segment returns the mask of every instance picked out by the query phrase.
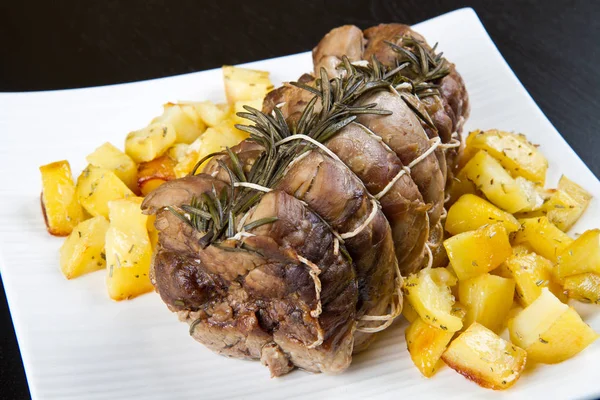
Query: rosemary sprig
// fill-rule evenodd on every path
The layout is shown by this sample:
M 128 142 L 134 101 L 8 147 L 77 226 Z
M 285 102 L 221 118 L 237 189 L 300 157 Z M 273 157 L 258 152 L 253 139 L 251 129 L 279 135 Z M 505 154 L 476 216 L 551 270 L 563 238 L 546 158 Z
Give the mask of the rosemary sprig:
M 410 79 L 413 86 L 413 93 L 421 98 L 438 94 L 438 87 L 434 82 L 446 76 L 449 72 L 449 66 L 447 60 L 443 57 L 443 53 L 436 54 L 437 43 L 430 49 L 425 47 L 424 44 L 410 36 L 402 36 L 398 44 L 386 41 L 386 42 L 398 55 L 398 63 L 407 63 L 411 73 L 406 75 Z

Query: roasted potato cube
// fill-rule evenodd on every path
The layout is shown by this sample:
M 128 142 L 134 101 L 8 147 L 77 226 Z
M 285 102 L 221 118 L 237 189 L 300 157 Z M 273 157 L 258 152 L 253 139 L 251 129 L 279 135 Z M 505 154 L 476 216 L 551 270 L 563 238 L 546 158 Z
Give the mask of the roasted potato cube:
M 448 268 L 444 268 L 438 267 L 440 268 L 433 268 L 429 271 L 432 278 L 437 285 L 445 285 L 451 287 L 457 285 L 458 280 L 454 272 Z
M 188 155 L 176 165 L 174 170 L 177 178 L 184 176 L 190 173 L 194 167 L 198 162 L 209 154 L 221 151 L 227 147 L 231 147 L 236 145 L 249 136 L 246 133 L 235 128 L 232 121 L 227 120 L 215 127 L 208 128 L 204 134 L 191 145 Z M 197 173 L 201 173 L 206 161 L 198 168 Z
M 476 277 L 461 282 L 459 286 L 459 301 L 467 307 L 467 311 L 464 324 L 469 327 L 473 322 L 477 322 L 498 334 L 504 327 L 504 323 L 513 303 L 515 287 L 515 280 L 489 274 L 483 274 Z
M 425 322 L 418 317 L 405 331 L 407 346 L 410 355 L 413 362 L 423 375 L 430 378 L 435 372 L 442 355 L 454 334 L 455 333 L 435 327 Z
M 523 135 L 495 130 L 490 130 L 483 132 L 479 132 L 469 141 L 468 146 L 474 150 L 485 150 L 492 156 L 499 161 L 502 166 L 514 176 L 519 176 L 544 186 L 548 165 L 548 161 L 534 144 L 529 143 Z
M 176 162 L 167 155 L 163 155 L 151 161 L 139 164 L 137 178 L 137 182 L 140 192 L 145 196 L 163 183 L 167 181 L 175 179 L 175 172 L 174 170 Z
M 406 280 L 403 289 L 407 299 L 422 320 L 429 324 L 449 332 L 456 332 L 462 328 L 462 323 L 461 318 L 451 314 L 454 299 L 448 286 L 436 283 L 432 277 L 431 269 L 424 269 L 415 274 L 411 274 Z
M 521 220 L 522 228 L 516 234 L 514 240 L 515 244 L 527 243 L 537 253 L 555 263 L 559 254 L 574 241 L 549 221 L 547 217 L 539 217 L 537 218 L 529 218 Z
M 402 314 L 408 322 L 412 323 L 413 322 L 420 317 L 419 316 L 419 315 L 415 310 L 407 299 L 404 295 L 403 301 L 403 305 Z
M 463 168 L 467 163 L 480 149 L 477 149 L 471 146 L 471 143 L 476 136 L 482 132 L 481 130 L 474 130 L 469 133 L 464 142 L 465 146 L 462 151 L 459 158 L 458 167 L 459 170 Z
M 137 165 L 128 155 L 121 151 L 110 143 L 106 142 L 92 153 L 86 157 L 88 163 L 96 167 L 112 170 L 132 191 L 137 192 L 138 190 L 137 179 Z
M 53 235 L 58 236 L 66 236 L 70 234 L 75 226 L 81 222 L 84 218 L 83 210 L 78 200 L 69 163 L 66 161 L 58 161 L 40 167 L 42 183 L 41 206 L 48 232 Z
M 255 99 L 234 102 L 233 110 L 233 114 L 232 118 L 235 123 L 248 125 L 249 124 L 254 125 L 254 123 L 247 119 L 237 116 L 237 113 L 244 112 L 249 112 L 243 106 L 248 106 L 260 110 L 262 109 L 263 97 Z
M 567 193 L 580 204 L 587 206 L 592 198 L 591 194 L 580 186 L 563 175 L 560 179 L 558 185 L 558 189 L 565 191 Z
M 512 249 L 510 245 L 507 232 L 502 223 L 497 223 L 490 225 L 484 226 L 474 231 L 464 232 L 445 240 L 443 243 L 455 273 L 460 281 L 466 280 L 488 272 L 499 266 L 503 262 L 512 254 Z
M 106 240 L 107 288 L 110 297 L 115 300 L 129 299 L 153 290 L 149 275 L 152 251 L 148 230 L 148 216 L 142 214 L 140 207 L 143 198 L 134 197 L 109 202 L 110 216 L 110 225 L 106 234 Z
M 483 192 L 490 202 L 510 213 L 533 210 L 543 202 L 536 191 L 532 193 L 530 187 L 520 180 L 516 180 L 504 169 L 500 163 L 486 152 L 482 150 L 477 153 L 467 164 L 463 170 L 467 178 L 474 183 L 477 189 Z
M 105 268 L 106 265 L 104 248 L 105 242 L 105 235 L 109 226 L 108 220 L 101 216 L 97 216 L 79 223 L 63 243 L 60 249 L 60 269 L 67 279 L 75 278 L 84 274 Z
M 443 354 L 442 359 L 447 365 L 465 377 L 483 387 L 497 390 L 510 388 L 519 378 L 527 362 L 527 353 L 522 349 L 506 341 L 482 325 L 475 322 L 454 340 Z
M 526 350 L 529 358 L 533 361 L 544 363 L 557 363 L 570 358 L 581 351 L 599 337 L 588 325 L 583 322 L 575 310 L 564 304 L 545 287 L 541 295 L 530 305 L 517 315 L 510 324 L 510 337 L 513 342 Z
M 600 275 L 593 273 L 585 273 L 566 277 L 564 281 L 564 288 L 565 292 L 569 298 L 572 298 L 582 302 L 598 304 L 600 303 Z
M 193 105 L 206 125 L 210 127 L 216 126 L 226 119 L 229 115 L 230 111 L 229 109 L 229 105 L 225 104 L 217 105 L 210 101 L 202 101 L 204 102 L 193 103 Z
M 125 143 L 125 152 L 137 163 L 151 161 L 164 153 L 171 146 L 175 143 L 177 136 L 175 132 L 175 128 L 171 124 L 159 123 L 153 123 L 138 131 L 134 131 L 128 134 Z
M 234 104 L 239 101 L 251 100 L 264 98 L 268 91 L 273 90 L 273 85 L 269 78 L 269 72 L 253 70 L 249 69 L 230 66 L 223 66 L 223 72 L 226 96 L 229 104 Z
M 186 157 L 190 149 L 190 145 L 182 143 L 176 143 L 167 150 L 166 155 L 170 157 L 173 161 L 179 162 L 185 157 Z
M 548 220 L 564 232 L 568 231 L 579 219 L 587 207 L 589 200 L 581 202 L 571 195 L 566 191 L 562 189 L 550 190 L 549 195 L 541 207 L 537 210 L 531 212 L 521 213 L 518 216 L 527 218 L 534 217 L 547 216 Z
M 526 254 L 514 255 L 508 258 L 504 264 L 510 272 L 511 277 L 515 279 L 516 285 L 517 297 L 522 305 L 526 307 L 538 298 L 544 287 L 549 288 L 558 297 L 566 300 L 561 292 L 560 286 L 553 281 L 552 276 L 553 263 L 549 260 L 535 253 L 524 253 Z
M 569 276 L 585 273 L 591 273 L 600 274 L 600 229 L 595 229 L 586 231 L 574 241 L 558 250 L 557 265 L 557 277 L 561 280 Z
M 472 194 L 474 195 L 478 193 L 478 191 L 474 183 L 468 179 L 465 171 L 463 167 L 457 175 L 453 177 L 450 185 L 449 194 L 449 201 L 447 204 L 451 205 L 464 195 L 468 194 Z
M 174 128 L 176 136 L 176 142 L 179 143 L 190 144 L 200 136 L 206 129 L 206 125 L 198 112 L 194 106 L 187 104 L 178 104 L 168 103 L 164 105 L 164 110 L 162 115 L 152 120 L 151 124 L 161 123 L 172 126 Z
M 77 183 L 77 194 L 80 204 L 93 216 L 101 216 L 108 218 L 109 211 L 108 204 L 109 201 L 134 196 L 134 194 L 117 176 L 113 171 L 88 165 L 78 178 Z
M 503 224 L 507 232 L 513 232 L 519 229 L 520 225 L 516 218 L 510 214 L 502 210 L 485 200 L 475 195 L 469 194 L 464 194 L 457 202 L 452 205 L 448 211 L 445 226 L 446 231 L 453 235 L 468 231 L 475 230 L 484 225 L 499 222 Z
M 152 250 L 155 251 L 156 249 L 158 244 L 159 234 L 154 224 L 156 219 L 156 215 L 148 215 L 147 225 L 147 229 Z

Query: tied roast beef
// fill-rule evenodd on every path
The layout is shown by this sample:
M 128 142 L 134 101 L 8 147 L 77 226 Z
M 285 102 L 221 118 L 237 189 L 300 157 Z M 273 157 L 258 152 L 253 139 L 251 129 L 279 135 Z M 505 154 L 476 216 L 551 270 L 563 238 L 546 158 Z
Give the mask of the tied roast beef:
M 155 214 L 159 240 L 152 267 L 152 280 L 164 303 L 189 325 L 191 336 L 217 353 L 232 357 L 258 360 L 268 366 L 273 376 L 283 375 L 296 367 L 315 372 L 338 373 L 350 366 L 353 352 L 365 350 L 378 332 L 388 327 L 402 310 L 401 277 L 445 258 L 442 249 L 445 188 L 455 167 L 462 126 L 468 115 L 468 101 L 465 85 L 453 65 L 435 53 L 422 37 L 405 25 L 389 24 L 364 30 L 351 26 L 338 27 L 327 34 L 313 51 L 314 72 L 269 93 L 261 111 L 251 109 L 241 115 L 252 123 L 239 128 L 249 132 L 251 137 L 233 148 L 214 154 L 201 173 L 165 183 L 147 196 L 142 206 L 146 213 Z

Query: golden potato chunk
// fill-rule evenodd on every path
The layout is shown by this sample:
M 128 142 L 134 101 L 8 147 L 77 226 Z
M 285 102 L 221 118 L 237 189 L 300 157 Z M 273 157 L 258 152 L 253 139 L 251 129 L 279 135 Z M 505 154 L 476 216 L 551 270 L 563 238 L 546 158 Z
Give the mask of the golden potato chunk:
M 515 280 L 488 274 L 483 274 L 476 277 L 461 282 L 459 286 L 459 301 L 467 307 L 467 311 L 464 324 L 469 327 L 473 322 L 477 322 L 498 334 L 504 327 L 504 323 L 509 311 L 512 307 L 515 288 Z
M 152 160 L 163 154 L 171 146 L 175 143 L 177 136 L 175 132 L 175 128 L 171 124 L 159 123 L 152 123 L 146 127 L 137 131 L 133 131 L 127 135 L 125 143 L 125 151 L 136 163 L 147 162 Z
M 565 191 L 568 194 L 580 204 L 587 206 L 592 198 L 593 196 L 579 185 L 563 175 L 560 179 L 558 185 L 558 189 Z
M 106 234 L 106 241 L 105 245 L 107 270 L 107 288 L 110 297 L 115 300 L 129 299 L 153 290 L 149 276 L 149 272 L 152 254 L 152 249 L 147 229 L 149 216 L 143 215 L 140 206 L 143 198 L 132 197 L 126 199 L 116 200 L 109 202 L 110 216 L 110 226 Z
M 432 269 L 423 269 L 416 274 L 412 274 L 406 279 L 403 290 L 408 301 L 423 321 L 440 329 L 451 332 L 456 332 L 462 328 L 462 322 L 460 318 L 452 314 L 452 307 L 454 303 L 454 298 L 451 293 L 449 286 L 437 283 L 433 278 L 431 273 Z
M 229 109 L 229 105 L 225 104 L 221 104 L 217 105 L 210 101 L 202 101 L 204 102 L 191 103 L 207 126 L 211 127 L 216 126 L 226 119 L 229 115 L 230 111 Z
M 453 235 L 468 231 L 475 230 L 485 225 L 499 222 L 503 224 L 508 233 L 516 231 L 520 228 L 520 224 L 514 216 L 502 210 L 485 200 L 475 195 L 469 194 L 465 194 L 456 201 L 450 208 L 447 215 L 445 226 L 446 231 Z
M 512 254 L 512 249 L 510 245 L 507 232 L 502 223 L 497 223 L 490 225 L 484 226 L 474 231 L 461 233 L 448 239 L 443 242 L 452 266 L 459 280 L 466 280 L 488 272 L 499 266 L 503 262 Z
M 248 106 L 260 110 L 262 109 L 263 97 L 260 98 L 235 102 L 233 108 L 233 114 L 232 118 L 235 123 L 247 125 L 254 125 L 254 123 L 247 119 L 238 116 L 237 113 L 244 112 L 249 112 L 243 106 Z
M 109 210 L 108 205 L 108 201 L 134 196 L 134 194 L 117 176 L 113 171 L 88 165 L 88 167 L 82 172 L 77 181 L 77 194 L 80 204 L 93 216 L 102 216 L 108 219 Z
M 518 216 L 527 218 L 543 216 L 547 216 L 548 220 L 554 224 L 564 232 L 568 231 L 579 219 L 587 207 L 592 197 L 588 192 L 564 176 L 562 176 L 559 182 L 558 189 L 549 190 L 544 204 L 537 210 L 530 212 L 524 213 Z
M 490 202 L 510 213 L 514 213 L 520 211 L 527 211 L 535 209 L 541 205 L 543 201 L 535 189 L 523 179 L 515 179 L 504 169 L 500 163 L 486 152 L 482 150 L 477 153 L 467 164 L 463 170 L 468 180 L 474 183 L 477 189 L 482 191 Z
M 139 165 L 137 175 L 137 182 L 139 189 L 143 196 L 145 196 L 162 184 L 167 181 L 175 179 L 175 172 L 174 170 L 176 162 L 167 155 L 163 155 L 151 161 L 142 163 Z
M 522 349 L 506 341 L 482 325 L 475 322 L 454 340 L 443 354 L 442 359 L 447 365 L 465 377 L 483 387 L 497 390 L 510 388 L 519 379 L 527 361 L 527 353 Z
M 593 273 L 585 273 L 583 274 L 575 275 L 566 277 L 564 281 L 564 288 L 565 292 L 569 298 L 572 298 L 582 302 L 589 303 L 600 304 L 600 275 Z
M 233 104 L 239 101 L 251 100 L 264 98 L 268 91 L 273 90 L 273 85 L 269 78 L 269 72 L 265 71 L 260 71 L 237 67 L 229 66 L 222 66 L 226 96 L 229 104 Z
M 92 153 L 86 157 L 88 163 L 96 167 L 112 170 L 132 191 L 136 192 L 138 191 L 137 180 L 137 165 L 128 155 L 121 151 L 110 143 L 106 142 Z
M 464 167 L 461 171 L 453 177 L 450 186 L 448 193 L 450 198 L 447 204 L 451 205 L 464 195 L 469 194 L 475 195 L 479 193 L 474 183 L 468 179 Z
M 105 235 L 108 229 L 109 225 L 108 221 L 102 216 L 98 216 L 84 221 L 78 224 L 70 235 L 65 240 L 60 249 L 60 267 L 62 272 L 67 279 L 75 278 L 84 274 L 105 268 L 106 265 L 104 248 L 105 242 Z
M 575 310 L 564 304 L 545 287 L 540 296 L 513 319 L 510 325 L 510 337 L 513 342 L 526 350 L 529 358 L 533 361 L 544 363 L 557 363 L 570 358 L 584 349 L 599 337 L 588 325 L 583 322 Z
M 591 273 L 600 274 L 600 229 L 596 229 L 586 231 L 579 237 L 575 241 L 571 241 L 567 246 L 562 247 L 557 258 L 557 277 L 561 280 L 569 276 L 587 273 Z
M 523 135 L 495 130 L 491 130 L 483 132 L 478 132 L 469 142 L 467 146 L 475 150 L 485 150 L 492 156 L 499 161 L 502 166 L 514 176 L 519 176 L 543 186 L 545 182 L 546 174 L 548 166 L 548 161 L 535 145 L 529 143 Z
M 168 103 L 164 105 L 164 110 L 162 115 L 152 120 L 151 124 L 162 123 L 173 127 L 175 132 L 176 137 L 175 142 L 179 143 L 190 144 L 200 136 L 206 129 L 206 125 L 195 107 L 186 103 L 178 104 Z
M 549 221 L 547 217 L 539 217 L 537 218 L 529 218 L 520 220 L 522 226 L 521 230 L 516 233 L 514 240 L 515 244 L 527 243 L 537 253 L 551 261 L 556 262 L 559 254 L 574 241 Z
M 205 157 L 212 153 L 218 152 L 223 150 L 227 147 L 233 147 L 249 136 L 246 133 L 235 128 L 232 121 L 227 120 L 214 127 L 208 128 L 204 134 L 193 143 L 191 144 L 187 155 L 175 166 L 174 170 L 177 178 L 183 177 L 190 173 L 197 163 Z M 206 161 L 198 168 L 197 173 L 200 173 L 208 161 Z
M 553 264 L 551 261 L 535 253 L 522 253 L 508 258 L 504 264 L 509 271 L 511 277 L 515 279 L 517 295 L 520 303 L 525 307 L 529 305 L 538 298 L 544 287 L 549 288 L 558 297 L 566 300 L 559 285 L 553 281 L 552 277 Z
M 419 315 L 412 306 L 408 300 L 406 296 L 404 296 L 403 299 L 403 305 L 402 314 L 408 322 L 412 323 L 413 322 L 420 317 L 419 316 Z
M 454 334 L 455 333 L 435 327 L 417 318 L 411 324 L 405 331 L 405 335 L 407 344 L 407 348 L 414 364 L 424 376 L 431 377 L 435 372 L 440 361 L 441 357 Z
M 58 161 L 40 167 L 42 183 L 41 206 L 48 232 L 53 235 L 58 236 L 66 236 L 70 234 L 75 226 L 81 222 L 84 218 L 83 210 L 78 200 L 69 163 L 66 161 Z

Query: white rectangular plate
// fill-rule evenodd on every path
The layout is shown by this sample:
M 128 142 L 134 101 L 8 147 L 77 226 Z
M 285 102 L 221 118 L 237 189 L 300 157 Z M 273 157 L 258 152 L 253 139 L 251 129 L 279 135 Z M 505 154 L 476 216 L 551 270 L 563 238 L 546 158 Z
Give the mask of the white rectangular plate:
M 538 367 L 526 372 L 516 386 L 504 393 L 481 389 L 446 367 L 430 379 L 423 378 L 408 357 L 403 331 L 405 322 L 401 321 L 385 332 L 369 351 L 356 357 L 348 371 L 338 376 L 315 375 L 298 371 L 278 379 L 270 379 L 267 370 L 258 363 L 228 359 L 214 354 L 190 338 L 187 327 L 176 319 L 154 293 L 120 303 L 109 300 L 104 284 L 104 274 L 99 272 L 71 281 L 65 280 L 58 269 L 58 249 L 63 240 L 47 234 L 39 206 L 40 182 L 38 166 L 55 160 L 68 159 L 76 176 L 85 165 L 84 157 L 105 141 L 122 146 L 126 133 L 143 126 L 161 111 L 161 105 L 168 101 L 200 99 L 224 100 L 220 69 L 130 84 L 85 89 L 35 93 L 0 94 L 0 177 L 0 267 L 31 391 L 34 398 L 82 399 L 119 398 L 252 398 L 263 399 L 317 396 L 321 398 L 458 398 L 486 396 L 500 398 L 589 398 L 600 393 L 597 361 L 600 357 L 600 340 L 593 344 L 581 354 L 559 365 Z M 472 108 L 466 130 L 495 128 L 526 133 L 532 141 L 538 143 L 550 162 L 549 185 L 555 185 L 563 172 L 586 188 L 596 197 L 573 233 L 600 225 L 600 183 L 567 144 L 532 100 L 497 50 L 472 9 L 462 9 L 419 24 L 415 27 L 432 43 L 439 42 L 439 47 L 449 59 L 456 64 L 468 87 Z M 274 83 L 295 79 L 312 68 L 310 53 L 250 63 L 253 68 L 271 71 Z M 580 307 L 587 322 L 600 332 L 600 312 L 590 307 Z

